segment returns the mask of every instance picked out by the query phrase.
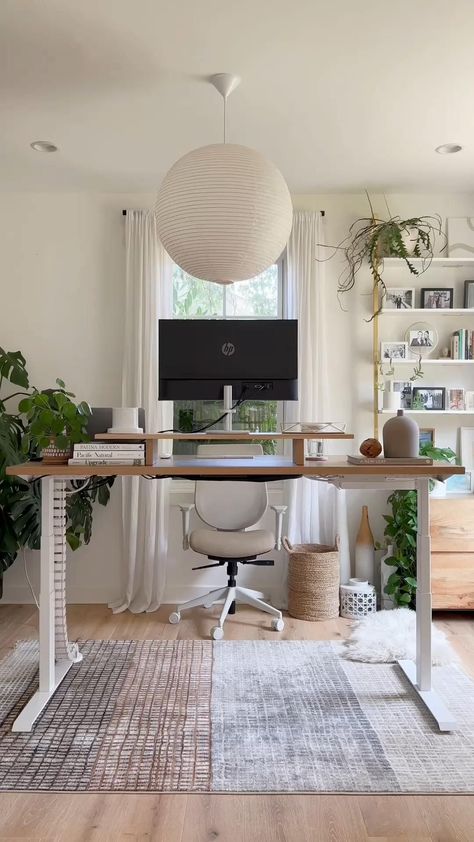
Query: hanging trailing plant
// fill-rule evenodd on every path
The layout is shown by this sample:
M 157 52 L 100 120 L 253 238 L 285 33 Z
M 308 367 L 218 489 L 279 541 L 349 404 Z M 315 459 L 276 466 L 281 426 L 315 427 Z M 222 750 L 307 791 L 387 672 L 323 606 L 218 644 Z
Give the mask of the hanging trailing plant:
M 334 254 L 343 250 L 346 264 L 338 279 L 338 294 L 347 292 L 355 286 L 357 274 L 364 264 L 368 263 L 373 280 L 374 288 L 378 288 L 382 301 L 386 293 L 386 288 L 383 276 L 383 258 L 388 257 L 395 257 L 404 261 L 410 273 L 416 276 L 423 273 L 429 267 L 439 240 L 443 241 L 441 251 L 445 248 L 446 238 L 442 229 L 442 221 L 439 214 L 409 217 L 405 219 L 397 215 L 392 215 L 387 207 L 389 218 L 385 220 L 376 216 L 368 193 L 366 190 L 371 216 L 357 219 L 352 224 L 346 237 L 336 246 L 328 247 L 334 249 Z M 421 258 L 423 262 L 421 266 L 416 266 L 413 262 L 413 258 Z

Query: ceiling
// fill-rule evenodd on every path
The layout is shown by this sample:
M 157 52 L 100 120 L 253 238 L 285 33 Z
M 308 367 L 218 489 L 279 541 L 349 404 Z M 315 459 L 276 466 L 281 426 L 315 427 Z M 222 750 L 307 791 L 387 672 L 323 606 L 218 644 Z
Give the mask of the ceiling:
M 293 193 L 348 192 L 364 189 L 401 192 L 415 190 L 472 191 L 474 167 L 474 2 L 465 0 L 252 0 L 2 0 L 0 7 L 0 177 L 3 190 L 154 192 L 171 163 L 194 147 L 222 140 L 222 108 L 219 94 L 205 81 L 210 74 L 225 71 L 241 74 L 242 82 L 229 101 L 228 140 L 259 149 L 279 166 Z M 33 152 L 28 144 L 36 140 L 51 140 L 61 149 L 52 155 Z M 461 143 L 465 149 L 457 155 L 435 155 L 434 147 L 447 142 Z

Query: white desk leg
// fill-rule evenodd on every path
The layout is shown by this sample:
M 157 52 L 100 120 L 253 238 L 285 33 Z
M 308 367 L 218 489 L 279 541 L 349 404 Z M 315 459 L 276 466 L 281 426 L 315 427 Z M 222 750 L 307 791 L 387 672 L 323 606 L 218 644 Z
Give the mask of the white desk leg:
M 12 731 L 31 731 L 34 723 L 54 693 L 74 662 L 82 660 L 76 644 L 70 644 L 67 639 L 65 590 L 66 554 L 65 526 L 66 520 L 65 510 L 66 496 L 64 480 L 46 477 L 41 480 L 42 487 L 41 538 L 40 582 L 39 639 L 40 646 L 39 665 L 39 688 L 16 719 L 12 727 Z
M 431 549 L 429 504 L 429 478 L 416 479 L 418 529 L 417 540 L 417 583 L 416 606 L 416 664 L 408 660 L 398 661 L 410 682 L 439 725 L 440 730 L 448 731 L 455 729 L 455 720 L 436 693 L 432 689 L 432 657 L 431 648 L 432 626 L 431 563 Z

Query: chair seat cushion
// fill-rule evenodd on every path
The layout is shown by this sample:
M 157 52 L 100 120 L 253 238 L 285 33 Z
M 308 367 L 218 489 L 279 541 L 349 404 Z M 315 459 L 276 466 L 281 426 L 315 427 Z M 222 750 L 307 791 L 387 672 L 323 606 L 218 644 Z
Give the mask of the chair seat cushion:
M 201 554 L 221 558 L 244 558 L 269 552 L 274 548 L 275 538 L 273 534 L 266 530 L 250 530 L 245 532 L 219 531 L 202 528 L 193 531 L 190 536 L 190 545 L 193 550 Z

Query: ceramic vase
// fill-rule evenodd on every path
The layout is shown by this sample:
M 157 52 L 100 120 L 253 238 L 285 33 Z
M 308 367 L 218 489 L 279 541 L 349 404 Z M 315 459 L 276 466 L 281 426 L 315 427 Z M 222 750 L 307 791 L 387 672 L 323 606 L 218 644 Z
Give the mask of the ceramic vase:
M 385 563 L 385 560 L 393 555 L 393 545 L 388 545 L 386 551 L 380 561 L 380 580 L 381 602 L 381 608 L 388 610 L 395 608 L 393 599 L 390 595 L 385 593 L 385 586 L 387 585 L 389 577 L 395 570 L 395 568 Z
M 368 507 L 363 505 L 362 510 L 361 519 L 355 545 L 355 574 L 356 578 L 374 584 L 375 574 L 375 559 L 374 538 L 370 527 L 368 515 Z
M 392 411 L 396 411 L 400 408 L 401 392 L 394 392 L 394 385 L 393 381 L 388 381 L 385 388 L 383 392 L 383 408 Z
M 383 429 L 383 443 L 384 457 L 389 458 L 412 458 L 419 456 L 419 430 L 418 426 L 414 420 L 405 415 L 403 410 L 399 409 L 396 416 L 385 423 Z

